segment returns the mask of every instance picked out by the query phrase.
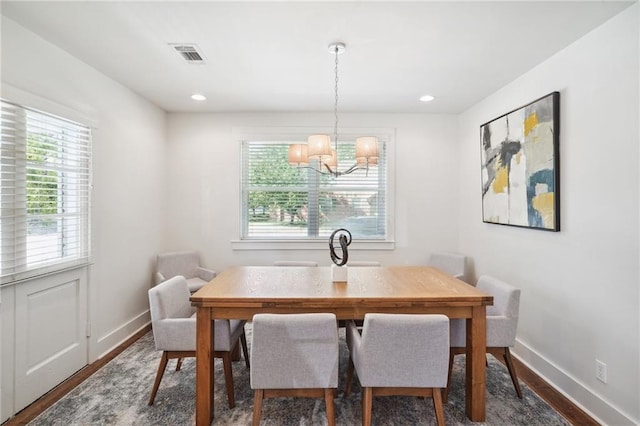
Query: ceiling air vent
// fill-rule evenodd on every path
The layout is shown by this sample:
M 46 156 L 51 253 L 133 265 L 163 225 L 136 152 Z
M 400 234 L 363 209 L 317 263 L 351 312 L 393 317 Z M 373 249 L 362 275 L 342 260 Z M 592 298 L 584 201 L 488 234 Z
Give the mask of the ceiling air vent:
M 198 47 L 194 44 L 171 44 L 174 50 L 176 50 L 183 58 L 186 62 L 193 64 L 204 64 L 204 60 L 203 55 L 199 52 Z

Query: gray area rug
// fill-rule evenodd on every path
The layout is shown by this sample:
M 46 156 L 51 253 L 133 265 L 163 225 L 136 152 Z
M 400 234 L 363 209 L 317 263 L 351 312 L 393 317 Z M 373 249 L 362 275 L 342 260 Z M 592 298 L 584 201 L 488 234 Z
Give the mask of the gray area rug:
M 195 359 L 185 359 L 181 371 L 175 372 L 175 360 L 169 363 L 153 406 L 147 404 L 161 354 L 155 351 L 152 333 L 149 332 L 62 399 L 28 424 L 37 425 L 193 425 L 195 416 Z M 517 398 L 507 370 L 501 363 L 489 356 L 487 379 L 486 425 L 569 425 L 562 417 L 522 383 L 523 400 Z M 249 373 L 242 360 L 233 364 L 236 404 L 234 409 L 228 408 L 222 371 L 222 361 L 215 359 L 216 383 L 214 425 L 251 425 L 253 392 L 250 388 Z M 436 423 L 432 401 L 411 397 L 376 397 L 373 402 L 373 425 L 423 425 Z M 264 400 L 261 425 L 326 425 L 325 403 L 319 399 L 283 398 Z M 344 338 L 344 329 L 340 329 L 340 385 L 336 399 L 336 421 L 338 425 L 361 425 L 361 390 L 356 379 L 350 397 L 343 394 L 348 352 Z M 445 420 L 448 425 L 477 425 L 466 418 L 464 410 L 464 356 L 458 356 L 455 363 L 449 399 L 445 406 Z M 249 344 L 251 327 L 248 323 L 246 327 Z

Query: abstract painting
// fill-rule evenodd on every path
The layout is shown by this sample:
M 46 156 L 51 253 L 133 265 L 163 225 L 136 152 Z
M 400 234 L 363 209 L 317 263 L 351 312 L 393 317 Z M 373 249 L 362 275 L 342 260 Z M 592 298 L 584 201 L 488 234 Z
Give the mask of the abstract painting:
M 482 148 L 481 152 L 482 172 L 482 206 L 484 222 L 552 231 L 560 231 L 559 199 L 559 92 L 554 92 L 484 124 L 480 128 Z

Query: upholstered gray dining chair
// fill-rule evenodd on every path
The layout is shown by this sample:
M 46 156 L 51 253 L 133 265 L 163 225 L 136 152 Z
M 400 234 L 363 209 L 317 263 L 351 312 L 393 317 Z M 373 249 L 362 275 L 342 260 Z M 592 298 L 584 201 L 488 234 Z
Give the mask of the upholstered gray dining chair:
M 165 281 L 148 290 L 153 333 L 156 350 L 162 351 L 162 355 L 148 404 L 152 406 L 169 359 L 178 358 L 176 370 L 180 370 L 181 360 L 187 357 L 195 357 L 196 343 L 196 323 L 195 310 L 190 303 L 190 295 L 186 279 L 182 276 L 176 276 Z M 245 320 L 215 320 L 215 330 L 214 357 L 222 358 L 229 406 L 231 409 L 235 406 L 231 355 L 240 340 L 244 354 L 246 367 L 249 368 L 249 358 L 244 330 Z
M 324 398 L 326 406 L 326 417 L 329 425 L 335 425 L 334 397 L 338 383 L 338 337 L 335 314 L 327 313 L 312 313 L 308 314 L 258 314 L 253 317 L 253 328 L 251 350 L 251 370 L 250 377 L 251 387 L 254 391 L 253 425 L 257 426 L 260 422 L 263 399 L 284 396 Z
M 370 426 L 372 418 L 372 397 L 394 395 L 432 397 L 438 425 L 444 425 L 444 413 L 440 389 L 445 388 L 447 381 L 447 362 L 449 350 L 449 318 L 443 315 L 375 314 L 365 314 L 362 335 L 352 320 L 347 323 L 347 343 L 350 353 L 350 360 L 348 365 L 345 394 L 350 394 L 354 368 L 362 387 L 362 426 Z
M 509 348 L 513 346 L 515 342 L 519 313 L 520 290 L 498 279 L 485 275 L 479 278 L 476 288 L 493 296 L 494 302 L 492 306 L 487 306 L 486 332 L 487 352 L 496 357 L 502 356 L 504 360 L 512 380 L 517 396 L 522 399 L 522 394 L 515 367 L 512 360 Z M 448 395 L 454 357 L 459 354 L 465 353 L 466 341 L 466 325 L 464 319 L 456 319 L 451 321 L 450 328 L 451 333 L 450 337 L 451 341 L 448 382 L 444 395 L 444 401 L 446 402 Z
M 182 275 L 186 278 L 190 292 L 192 293 L 196 291 L 213 279 L 216 275 L 215 271 L 200 266 L 200 259 L 198 253 L 194 251 L 177 251 L 158 254 L 156 264 L 155 283 L 156 285 L 168 279 L 178 275 Z
M 441 252 L 431 254 L 429 261 L 429 265 L 437 268 L 459 279 L 464 280 L 466 271 L 466 256 L 459 253 Z

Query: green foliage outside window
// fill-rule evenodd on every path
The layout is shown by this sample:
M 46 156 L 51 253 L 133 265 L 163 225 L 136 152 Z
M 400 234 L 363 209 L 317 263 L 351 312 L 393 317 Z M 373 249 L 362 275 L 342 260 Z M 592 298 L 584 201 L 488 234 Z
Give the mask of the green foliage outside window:
M 249 170 L 249 180 L 254 190 L 248 191 L 249 222 L 262 222 L 272 220 L 282 222 L 286 220 L 293 225 L 297 222 L 305 223 L 306 219 L 301 212 L 307 203 L 306 182 L 306 173 L 302 172 L 288 164 L 287 153 L 287 146 L 279 145 L 267 146 L 260 151 L 260 157 L 253 159 L 252 166 Z M 273 187 L 291 189 L 274 191 Z
M 31 216 L 29 230 L 31 232 L 40 232 L 54 224 L 54 219 L 42 217 L 48 215 L 54 215 L 58 213 L 59 171 L 49 168 L 49 163 L 54 163 L 58 155 L 55 142 L 44 136 L 30 133 L 27 138 L 27 186 L 26 190 L 27 200 L 27 214 Z

